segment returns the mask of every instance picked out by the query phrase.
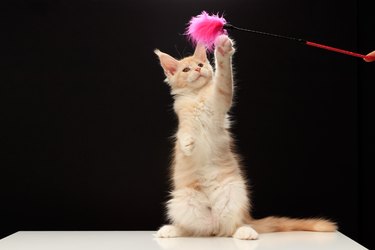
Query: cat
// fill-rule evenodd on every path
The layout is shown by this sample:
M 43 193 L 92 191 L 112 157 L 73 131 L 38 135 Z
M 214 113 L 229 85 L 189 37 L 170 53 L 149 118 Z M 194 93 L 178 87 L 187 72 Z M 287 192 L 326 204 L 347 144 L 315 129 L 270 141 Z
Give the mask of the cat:
M 175 143 L 171 175 L 173 186 L 170 199 L 166 204 L 168 218 L 171 224 L 162 226 L 154 236 L 162 238 L 193 236 L 216 236 L 231 237 L 244 240 L 258 239 L 259 233 L 283 231 L 322 231 L 331 232 L 337 230 L 336 222 L 321 218 L 311 218 L 301 219 L 271 216 L 261 219 L 253 219 L 250 214 L 251 204 L 249 186 L 243 172 L 239 155 L 235 152 L 234 141 L 230 132 L 230 122 L 228 113 L 233 103 L 234 85 L 232 65 L 232 57 L 235 52 L 234 41 L 226 35 L 220 35 L 215 41 L 215 71 L 208 61 L 206 47 L 198 42 L 195 48 L 194 54 L 179 60 L 157 49 L 154 51 L 158 58 L 163 69 L 174 100 L 174 110 L 178 118 L 178 128 L 175 138 Z

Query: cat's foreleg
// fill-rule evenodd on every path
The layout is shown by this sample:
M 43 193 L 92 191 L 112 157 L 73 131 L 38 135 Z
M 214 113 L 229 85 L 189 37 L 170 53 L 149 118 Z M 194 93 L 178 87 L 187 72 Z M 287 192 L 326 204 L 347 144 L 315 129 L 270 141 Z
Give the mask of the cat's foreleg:
M 192 153 L 195 147 L 195 141 L 194 137 L 192 133 L 188 131 L 180 130 L 177 134 L 177 138 L 179 146 L 181 150 L 185 156 L 190 156 Z
M 224 108 L 229 109 L 231 105 L 233 96 L 233 83 L 232 60 L 232 56 L 235 52 L 232 40 L 226 35 L 221 35 L 216 39 L 215 44 L 215 73 L 214 78 L 216 94 L 220 98 L 216 98 L 221 101 L 218 103 L 225 103 Z

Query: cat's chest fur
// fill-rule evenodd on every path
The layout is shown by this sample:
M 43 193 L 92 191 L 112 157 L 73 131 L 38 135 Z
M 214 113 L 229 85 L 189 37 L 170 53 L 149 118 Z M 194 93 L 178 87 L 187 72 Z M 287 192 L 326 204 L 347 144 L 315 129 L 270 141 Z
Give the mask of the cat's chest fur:
M 210 97 L 204 96 L 197 96 L 195 97 L 185 98 L 176 102 L 175 110 L 178 115 L 180 125 L 184 124 L 188 124 L 193 129 L 197 132 L 206 133 L 217 132 L 217 129 L 223 127 L 224 123 L 224 116 L 220 115 L 215 108 L 212 101 Z
M 214 129 L 213 118 L 215 116 L 215 112 L 211 104 L 204 98 L 199 98 L 197 101 L 192 104 L 192 111 L 191 118 L 193 119 L 192 123 L 195 125 L 196 129 L 200 129 L 204 131 L 208 129 Z

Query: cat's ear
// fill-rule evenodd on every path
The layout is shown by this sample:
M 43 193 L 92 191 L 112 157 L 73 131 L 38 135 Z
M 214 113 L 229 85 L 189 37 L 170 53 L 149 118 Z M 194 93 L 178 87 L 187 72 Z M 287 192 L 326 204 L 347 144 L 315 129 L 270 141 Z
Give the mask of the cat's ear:
M 160 50 L 157 49 L 153 52 L 159 57 L 160 63 L 167 77 L 173 76 L 176 72 L 178 65 L 178 60 L 167 54 L 160 51 Z
M 202 43 L 198 43 L 196 46 L 194 54 L 194 57 L 203 62 L 205 62 L 207 59 L 206 49 L 204 45 Z

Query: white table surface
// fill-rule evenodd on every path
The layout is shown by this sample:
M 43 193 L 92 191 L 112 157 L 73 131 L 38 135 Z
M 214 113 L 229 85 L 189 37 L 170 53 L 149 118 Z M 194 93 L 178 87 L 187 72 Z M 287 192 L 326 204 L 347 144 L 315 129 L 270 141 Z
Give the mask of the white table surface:
M 367 249 L 339 232 L 329 233 L 307 232 L 290 232 L 261 234 L 259 239 L 250 241 L 216 237 L 208 238 L 177 238 L 161 239 L 153 237 L 154 231 L 20 231 L 0 240 L 0 250 L 100 250 L 127 250 L 125 249 L 137 250 L 201 250 L 272 250 L 276 249 L 281 250 L 285 249 L 290 250 L 307 250 L 311 249 L 326 250 L 338 249 L 339 250 L 362 250 Z

